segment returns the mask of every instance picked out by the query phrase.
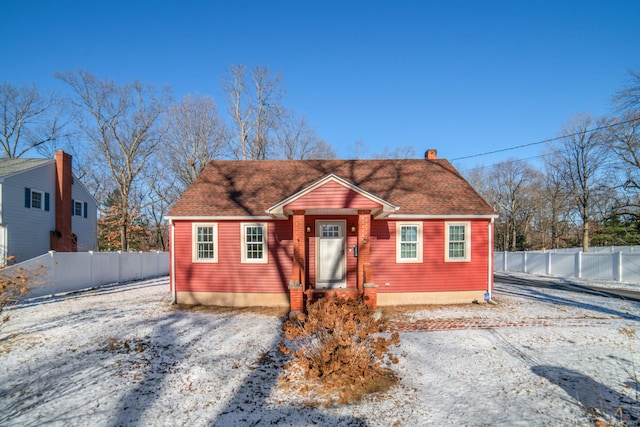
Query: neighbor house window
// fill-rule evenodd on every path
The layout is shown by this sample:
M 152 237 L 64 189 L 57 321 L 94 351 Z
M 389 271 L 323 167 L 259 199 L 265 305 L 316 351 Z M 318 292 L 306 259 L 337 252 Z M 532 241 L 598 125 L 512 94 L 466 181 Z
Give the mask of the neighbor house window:
M 32 190 L 31 195 L 31 208 L 38 209 L 43 209 L 43 199 L 44 197 L 42 192 L 34 190 Z
M 242 263 L 268 263 L 267 240 L 267 223 L 245 223 L 241 225 L 242 239 Z
M 396 261 L 400 263 L 422 262 L 423 258 L 422 253 L 422 223 L 397 223 L 396 230 Z
M 446 222 L 445 225 L 445 261 L 455 262 L 458 261 L 463 262 L 470 261 L 471 257 L 470 248 L 470 222 Z
M 44 210 L 45 211 L 49 211 L 50 207 L 50 198 L 48 193 L 41 191 L 28 188 L 25 188 L 25 207 L 27 208 Z
M 86 202 L 79 201 L 77 200 L 73 200 L 72 205 L 72 216 L 82 216 L 87 219 L 88 213 L 87 215 L 88 206 Z
M 193 224 L 192 234 L 193 236 L 193 262 L 218 262 L 218 241 L 217 224 Z

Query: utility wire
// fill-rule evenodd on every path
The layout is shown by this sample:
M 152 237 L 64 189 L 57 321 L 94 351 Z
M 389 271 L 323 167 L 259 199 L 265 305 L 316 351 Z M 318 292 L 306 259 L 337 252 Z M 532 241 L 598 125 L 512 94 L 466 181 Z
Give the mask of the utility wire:
M 594 132 L 626 124 L 637 121 L 637 118 L 621 122 L 610 124 L 587 130 L 544 140 L 516 146 L 492 151 L 488 152 L 475 154 L 451 159 L 449 160 L 453 161 L 462 160 L 472 158 L 493 154 L 509 151 L 517 149 L 551 142 L 580 135 Z

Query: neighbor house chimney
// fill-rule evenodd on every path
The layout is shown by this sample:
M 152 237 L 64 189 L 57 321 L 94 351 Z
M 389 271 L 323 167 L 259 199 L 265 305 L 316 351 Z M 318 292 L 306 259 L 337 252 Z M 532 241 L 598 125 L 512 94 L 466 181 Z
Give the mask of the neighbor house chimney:
M 425 154 L 425 159 L 429 160 L 433 160 L 437 159 L 437 150 L 435 149 L 428 149 Z
M 72 233 L 72 185 L 73 181 L 72 170 L 72 156 L 61 150 L 55 151 L 56 169 L 55 208 L 55 231 L 51 231 L 51 249 L 56 251 L 65 252 L 76 251 L 77 245 Z

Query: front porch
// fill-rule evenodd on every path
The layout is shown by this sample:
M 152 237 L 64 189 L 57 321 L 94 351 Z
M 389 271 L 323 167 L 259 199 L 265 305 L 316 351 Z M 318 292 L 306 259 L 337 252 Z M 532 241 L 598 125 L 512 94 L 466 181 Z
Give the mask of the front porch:
M 292 218 L 293 257 L 289 288 L 291 312 L 303 311 L 307 304 L 321 297 L 326 297 L 331 295 L 362 296 L 368 305 L 375 308 L 377 304 L 377 288 L 374 283 L 372 267 L 370 263 L 371 239 L 371 223 L 373 218 L 383 218 L 400 208 L 374 195 L 366 192 L 349 182 L 334 175 L 329 175 L 268 209 L 267 213 L 276 218 Z

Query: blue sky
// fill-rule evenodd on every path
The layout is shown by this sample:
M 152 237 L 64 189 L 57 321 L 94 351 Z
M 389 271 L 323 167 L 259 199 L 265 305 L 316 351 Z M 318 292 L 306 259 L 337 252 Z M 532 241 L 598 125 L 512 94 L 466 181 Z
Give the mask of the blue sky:
M 565 122 L 574 114 L 588 112 L 597 116 L 611 113 L 611 97 L 628 79 L 627 70 L 640 68 L 640 1 L 521 1 L 199 1 L 0 1 L 0 51 L 3 55 L 0 79 L 17 85 L 36 84 L 43 90 L 65 91 L 65 87 L 51 75 L 55 72 L 83 68 L 99 76 L 123 82 L 138 79 L 146 83 L 171 86 L 176 100 L 189 93 L 210 94 L 223 106 L 220 79 L 229 64 L 262 65 L 282 74 L 286 106 L 305 116 L 321 136 L 345 159 L 360 140 L 371 155 L 396 146 L 412 146 L 419 157 L 428 148 L 437 148 L 439 156 L 450 159 L 540 141 L 557 135 Z M 543 145 L 454 162 L 460 170 L 513 157 L 524 158 L 538 155 Z

